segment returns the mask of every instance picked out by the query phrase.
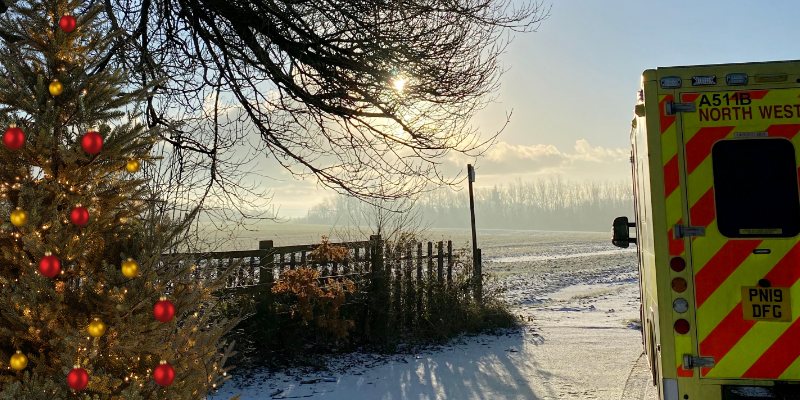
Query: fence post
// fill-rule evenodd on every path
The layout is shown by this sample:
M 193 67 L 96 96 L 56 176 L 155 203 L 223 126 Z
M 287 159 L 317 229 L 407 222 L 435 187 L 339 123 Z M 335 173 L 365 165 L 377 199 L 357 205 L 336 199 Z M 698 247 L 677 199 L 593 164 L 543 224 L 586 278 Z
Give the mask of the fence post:
M 443 272 L 444 260 L 443 241 L 439 241 L 437 249 L 437 273 L 438 283 L 441 284 L 443 283 Z
M 417 265 L 416 278 L 415 293 L 417 297 L 417 306 L 416 310 L 417 314 L 417 318 L 421 318 L 424 312 L 423 307 L 423 302 L 422 298 L 423 294 L 422 264 L 423 252 L 422 245 L 420 241 L 417 245 Z
M 391 283 L 392 261 L 387 259 L 391 254 L 390 245 L 379 236 L 379 242 L 380 248 L 377 257 L 380 257 L 381 287 L 381 295 L 379 305 L 380 308 L 379 313 L 380 329 L 382 333 L 381 337 L 388 337 L 388 330 L 390 319 L 392 306 L 391 301 L 392 284 Z
M 349 261 L 351 257 L 349 256 L 345 258 L 342 263 L 342 269 L 341 273 L 344 277 L 345 276 L 349 273 Z
M 433 306 L 433 284 L 434 280 L 433 257 L 433 243 L 429 241 L 427 251 L 427 258 L 428 262 L 427 267 L 428 271 L 427 292 L 427 301 L 428 313 L 431 314 Z
M 384 281 L 386 285 L 387 294 L 391 293 L 391 276 L 393 265 L 393 260 L 391 259 L 392 249 L 389 243 L 384 242 L 384 250 L 382 254 L 383 269 L 382 269 Z
M 448 240 L 447 253 L 447 281 L 448 285 L 452 285 L 452 277 L 453 259 L 453 255 L 452 240 Z
M 404 311 L 405 317 L 405 325 L 407 329 L 411 329 L 413 322 L 413 314 L 414 294 L 412 282 L 412 271 L 413 265 L 412 248 L 412 244 L 408 243 L 406 250 L 405 277 L 404 287 L 405 291 Z
M 263 255 L 259 259 L 259 267 L 260 271 L 259 280 L 259 284 L 264 284 L 271 285 L 274 281 L 274 274 L 273 270 L 274 266 L 274 254 L 272 251 L 274 246 L 272 240 L 263 240 L 259 242 L 259 249 L 264 251 Z
M 346 264 L 345 265 L 345 275 L 352 273 L 361 273 L 359 266 L 360 266 L 360 247 L 355 247 L 354 252 L 355 253 L 352 260 L 353 262 L 351 267 L 349 260 L 345 260 Z
M 394 246 L 394 251 L 392 259 L 392 270 L 389 271 L 392 290 L 392 308 L 390 311 L 391 318 L 390 323 L 392 326 L 401 327 L 403 322 L 402 305 L 402 256 L 403 250 L 402 245 L 398 244 Z
M 386 337 L 386 330 L 388 326 L 389 291 L 389 287 L 386 283 L 384 268 L 383 249 L 384 244 L 380 235 L 371 235 L 370 240 L 372 243 L 372 278 L 374 291 L 372 293 L 371 310 L 374 311 L 374 315 L 371 319 L 374 325 L 371 331 L 379 341 Z
M 476 249 L 475 253 L 474 264 L 475 291 L 476 301 L 480 304 L 482 304 L 483 293 L 482 280 L 482 270 L 481 253 L 481 249 Z
M 267 309 L 273 309 L 274 298 L 271 290 L 275 281 L 274 271 L 275 263 L 275 258 L 274 245 L 272 240 L 259 241 L 259 250 L 263 250 L 259 260 L 259 284 L 261 286 L 256 293 L 259 303 L 265 305 Z
M 367 277 L 368 281 L 367 288 L 369 295 L 364 308 L 363 327 L 365 337 L 369 337 L 373 333 L 374 317 L 376 301 L 376 292 L 373 270 L 375 262 L 373 252 L 374 246 L 374 242 L 370 241 L 369 245 L 365 248 L 363 257 L 364 265 L 361 266 L 359 273 Z

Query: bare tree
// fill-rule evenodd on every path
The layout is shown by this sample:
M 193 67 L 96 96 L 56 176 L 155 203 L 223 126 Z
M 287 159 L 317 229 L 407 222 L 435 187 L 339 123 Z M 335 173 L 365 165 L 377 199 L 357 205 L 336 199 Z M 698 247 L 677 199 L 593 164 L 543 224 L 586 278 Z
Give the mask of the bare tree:
M 337 236 L 352 240 L 367 237 L 373 234 L 381 235 L 383 239 L 395 243 L 407 243 L 413 240 L 419 240 L 426 234 L 429 224 L 424 222 L 422 213 L 419 208 L 414 207 L 415 199 L 409 198 L 402 198 L 387 200 L 381 200 L 376 203 L 368 203 L 353 197 L 340 197 L 349 201 L 358 203 L 358 207 L 347 207 L 347 225 L 339 223 L 337 227 Z
M 298 177 L 315 177 L 323 186 L 375 203 L 412 196 L 428 188 L 457 182 L 441 171 L 441 159 L 454 152 L 478 156 L 493 142 L 499 130 L 482 139 L 469 124 L 470 118 L 494 98 L 501 73 L 498 57 L 507 46 L 510 32 L 533 32 L 550 11 L 536 0 L 517 9 L 510 0 L 277 0 L 104 0 L 109 30 L 123 30 L 111 54 L 103 54 L 99 69 L 123 67 L 133 72 L 139 86 L 160 80 L 157 90 L 147 98 L 147 124 L 163 128 L 161 147 L 153 151 L 165 158 L 161 167 L 150 172 L 161 186 L 160 191 L 174 202 L 217 210 L 222 221 L 231 210 L 243 216 L 264 217 L 258 211 L 268 201 L 250 176 L 260 159 L 270 158 Z M 17 0 L 4 0 L 7 6 Z

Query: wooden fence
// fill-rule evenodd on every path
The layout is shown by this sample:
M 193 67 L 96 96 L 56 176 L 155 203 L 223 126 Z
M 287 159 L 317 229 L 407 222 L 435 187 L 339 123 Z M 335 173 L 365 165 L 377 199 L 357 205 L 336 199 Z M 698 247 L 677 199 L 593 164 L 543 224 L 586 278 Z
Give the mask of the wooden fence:
M 228 279 L 225 292 L 239 294 L 251 294 L 270 290 L 281 271 L 305 266 L 319 270 L 320 279 L 331 278 L 347 278 L 357 282 L 359 290 L 367 292 L 367 319 L 371 331 L 379 336 L 386 333 L 381 331 L 390 326 L 409 326 L 432 309 L 437 290 L 442 290 L 454 284 L 454 277 L 460 272 L 470 273 L 467 293 L 480 301 L 482 293 L 482 283 L 479 258 L 467 266 L 464 255 L 453 250 L 452 241 L 426 242 L 416 242 L 405 245 L 401 248 L 385 241 L 378 235 L 371 237 L 369 241 L 341 243 L 332 243 L 328 245 L 347 247 L 350 256 L 341 262 L 322 262 L 312 259 L 311 254 L 320 244 L 275 247 L 272 240 L 259 241 L 259 250 L 201 253 L 187 255 L 203 272 L 224 269 L 234 261 L 241 264 Z

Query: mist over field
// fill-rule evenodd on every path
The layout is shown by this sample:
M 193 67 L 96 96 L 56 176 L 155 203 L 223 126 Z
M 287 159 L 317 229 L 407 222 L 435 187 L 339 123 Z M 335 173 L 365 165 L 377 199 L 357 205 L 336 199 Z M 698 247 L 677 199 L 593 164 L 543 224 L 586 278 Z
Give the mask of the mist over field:
M 629 181 L 575 181 L 553 178 L 527 182 L 519 181 L 502 186 L 474 188 L 476 226 L 482 229 L 523 229 L 577 231 L 608 231 L 615 216 L 633 216 L 632 188 Z M 467 189 L 457 192 L 448 188 L 424 194 L 413 206 L 410 212 L 416 215 L 421 223 L 427 226 L 442 228 L 465 228 L 470 226 L 469 201 Z M 305 218 L 294 219 L 294 223 L 329 225 L 373 225 L 375 220 L 376 207 L 345 196 L 327 198 L 311 208 Z

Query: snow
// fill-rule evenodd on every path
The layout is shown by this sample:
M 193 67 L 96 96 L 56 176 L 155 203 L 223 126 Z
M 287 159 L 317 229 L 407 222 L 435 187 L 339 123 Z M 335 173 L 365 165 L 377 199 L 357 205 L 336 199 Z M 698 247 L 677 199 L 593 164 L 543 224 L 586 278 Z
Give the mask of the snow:
M 276 373 L 257 371 L 236 375 L 223 386 L 215 399 L 227 400 L 241 392 L 241 400 L 303 398 L 333 400 L 379 399 L 384 400 L 432 400 L 515 399 L 538 400 L 586 399 L 619 400 L 634 363 L 642 353 L 641 332 L 630 322 L 638 317 L 638 289 L 634 252 L 613 250 L 608 243 L 588 239 L 580 252 L 574 251 L 575 245 L 554 244 L 549 259 L 521 258 L 531 256 L 522 251 L 511 254 L 496 254 L 486 269 L 491 271 L 493 265 L 506 273 L 496 284 L 505 289 L 506 300 L 525 321 L 520 329 L 509 330 L 499 336 L 485 335 L 458 338 L 447 346 L 417 354 L 403 354 L 391 356 L 357 353 L 330 359 L 328 370 L 320 372 L 293 370 Z
M 571 258 L 592 256 L 605 255 L 612 255 L 628 252 L 633 253 L 634 249 L 628 250 L 618 250 L 603 250 L 591 252 L 583 252 L 568 254 L 538 255 L 519 255 L 504 257 L 491 258 L 486 261 L 505 263 L 525 261 L 544 261 L 549 260 Z

